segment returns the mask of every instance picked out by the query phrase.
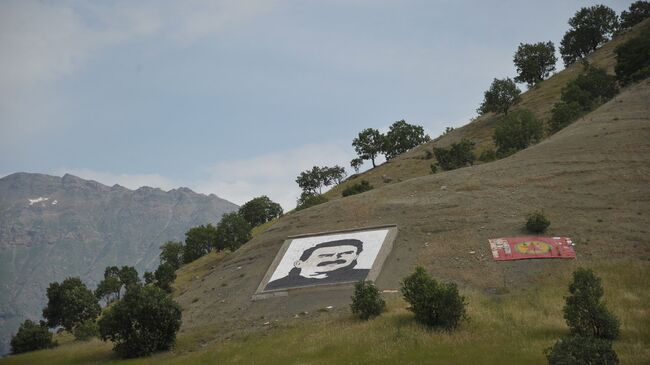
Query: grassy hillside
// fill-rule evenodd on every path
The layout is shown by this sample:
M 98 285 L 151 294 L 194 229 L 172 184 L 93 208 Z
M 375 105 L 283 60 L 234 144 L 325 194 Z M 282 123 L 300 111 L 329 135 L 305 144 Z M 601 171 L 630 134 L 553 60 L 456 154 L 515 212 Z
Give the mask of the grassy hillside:
M 567 331 L 561 311 L 571 272 L 578 266 L 592 267 L 603 278 L 607 304 L 622 321 L 622 335 L 615 345 L 623 364 L 650 363 L 650 285 L 645 279 L 650 273 L 650 79 L 623 90 L 617 97 L 540 143 L 502 160 L 432 175 L 428 173 L 429 160 L 419 159 L 423 146 L 365 174 L 377 189 L 288 214 L 256 234 L 253 239 L 234 253 L 208 255 L 180 269 L 173 296 L 183 307 L 183 323 L 175 350 L 148 358 L 118 363 L 150 364 L 259 363 L 267 364 L 396 363 L 546 363 L 542 352 Z M 380 289 L 398 289 L 400 280 L 421 264 L 438 279 L 455 281 L 468 298 L 470 321 L 452 334 L 431 332 L 417 325 L 398 294 L 386 294 L 391 311 L 374 321 L 360 322 L 349 317 L 350 286 L 291 291 L 289 296 L 251 302 L 251 297 L 285 238 L 291 235 L 396 223 L 398 230 L 393 249 L 376 281 Z M 577 260 L 528 260 L 509 262 L 493 262 L 487 242 L 488 238 L 522 234 L 525 213 L 543 208 L 552 222 L 548 234 L 571 236 L 576 244 Z M 45 363 L 52 364 L 117 363 L 108 344 L 95 341 L 85 344 L 71 343 L 59 348 L 5 359 L 6 364 Z M 572 77 L 569 68 L 525 95 L 522 106 L 535 107 L 535 113 L 547 113 L 564 83 Z M 434 142 L 442 146 L 465 136 L 491 136 L 490 114 Z M 611 51 L 619 38 L 595 53 L 593 62 L 612 62 Z M 391 184 L 380 183 L 383 173 L 394 178 Z
M 4 359 L 3 364 L 18 365 L 45 363 L 53 365 L 64 364 L 200 364 L 212 363 L 233 364 L 320 364 L 346 363 L 367 364 L 428 364 L 434 361 L 439 364 L 477 363 L 484 364 L 522 363 L 531 364 L 546 364 L 543 351 L 568 331 L 562 317 L 563 297 L 566 293 L 571 267 L 566 267 L 561 272 L 563 279 L 554 281 L 537 278 L 536 287 L 516 293 L 489 294 L 472 290 L 466 290 L 470 320 L 457 331 L 451 334 L 430 331 L 415 322 L 411 313 L 405 309 L 406 305 L 396 294 L 388 295 L 389 312 L 378 318 L 364 323 L 348 315 L 336 316 L 326 312 L 321 313 L 310 321 L 295 319 L 269 324 L 264 331 L 251 335 L 240 335 L 222 342 L 206 344 L 195 350 L 189 343 L 196 340 L 195 336 L 181 333 L 177 347 L 173 352 L 156 355 L 150 358 L 124 361 L 115 358 L 108 344 L 96 340 L 86 343 L 67 343 L 53 350 L 41 351 Z M 622 364 L 640 364 L 650 362 L 650 317 L 647 310 L 650 294 L 646 285 L 636 279 L 650 275 L 650 267 L 637 261 L 622 260 L 608 263 L 596 263 L 592 266 L 603 279 L 606 290 L 605 300 L 622 322 L 622 338 L 614 344 Z

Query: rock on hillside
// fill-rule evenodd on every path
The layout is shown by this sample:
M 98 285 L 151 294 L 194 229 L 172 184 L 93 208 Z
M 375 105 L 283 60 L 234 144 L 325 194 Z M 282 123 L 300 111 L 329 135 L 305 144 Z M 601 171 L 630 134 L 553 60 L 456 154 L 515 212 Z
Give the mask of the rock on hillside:
M 24 318 L 39 319 L 45 302 L 45 290 L 50 282 L 59 281 L 69 276 L 79 276 L 93 288 L 107 265 L 134 265 L 140 272 L 157 267 L 160 244 L 168 240 L 182 240 L 187 229 L 195 225 L 218 222 L 223 214 L 238 209 L 236 205 L 214 195 L 198 194 L 184 187 L 166 192 L 156 188 L 144 187 L 132 190 L 116 185 L 111 187 L 68 174 L 62 177 L 27 173 L 16 173 L 0 179 L 0 307 L 0 352 L 6 354 L 9 335 L 17 330 L 18 324 Z

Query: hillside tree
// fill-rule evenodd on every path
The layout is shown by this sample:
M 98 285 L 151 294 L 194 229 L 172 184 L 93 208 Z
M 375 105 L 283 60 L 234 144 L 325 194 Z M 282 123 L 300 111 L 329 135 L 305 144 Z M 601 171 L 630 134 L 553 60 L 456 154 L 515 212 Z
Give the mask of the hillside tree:
M 618 46 L 615 50 L 617 62 L 615 68 L 617 80 L 623 85 L 627 85 L 650 77 L 650 26 L 644 29 L 639 35 Z
M 257 197 L 247 202 L 239 208 L 239 213 L 253 228 L 279 217 L 283 214 L 283 209 L 279 204 L 272 201 L 271 199 L 264 195 L 264 196 Z
M 251 225 L 239 214 L 235 212 L 224 214 L 221 219 L 216 228 L 216 236 L 215 247 L 219 251 L 229 248 L 232 252 L 251 239 Z
M 172 291 L 171 285 L 177 276 L 175 272 L 175 268 L 169 263 L 161 263 L 158 267 L 153 274 L 153 279 L 152 283 L 168 293 Z
M 145 356 L 160 351 L 168 350 L 174 344 L 177 332 L 180 328 L 181 322 L 181 307 L 169 297 L 166 292 L 155 286 L 148 285 L 146 286 L 136 286 L 133 290 L 129 290 L 122 299 L 108 309 L 99 320 L 99 328 L 101 339 L 105 341 L 109 340 L 114 343 L 113 350 L 123 357 L 134 357 Z
M 495 78 L 489 88 L 484 94 L 484 99 L 477 111 L 480 114 L 484 114 L 490 112 L 508 114 L 509 109 L 520 100 L 521 91 L 513 80 L 509 78 L 501 79 L 497 79 Z
M 650 1 L 636 1 L 630 5 L 628 11 L 622 11 L 620 18 L 620 25 L 622 29 L 628 29 L 632 27 L 646 19 L 650 17 Z
M 584 7 L 577 11 L 573 17 L 568 22 L 571 27 L 565 34 L 561 41 L 560 50 L 565 66 L 569 65 L 593 52 L 600 46 L 609 40 L 619 27 L 618 17 L 613 9 L 603 5 L 597 5 L 589 7 Z
M 183 252 L 184 248 L 182 242 L 168 241 L 161 246 L 160 260 L 161 264 L 169 264 L 176 270 L 182 265 L 183 261 Z
M 430 137 L 424 133 L 424 130 L 422 126 L 410 124 L 404 120 L 400 120 L 393 123 L 390 127 L 384 139 L 384 146 L 383 148 L 387 161 L 419 145 L 429 141 Z
M 186 233 L 185 245 L 183 251 L 183 263 L 189 263 L 203 256 L 208 253 L 218 245 L 216 244 L 217 238 L 217 231 L 215 227 L 210 224 L 202 225 L 189 229 Z
M 373 167 L 376 167 L 375 159 L 379 154 L 383 153 L 385 136 L 380 133 L 377 129 L 368 128 L 361 131 L 355 139 L 354 137 L 352 144 L 358 156 L 362 160 L 371 160 Z
M 553 42 L 548 42 L 541 42 L 533 44 L 527 44 L 521 43 L 518 48 L 514 56 L 513 61 L 516 67 L 518 76 L 514 78 L 516 82 L 526 82 L 530 88 L 548 77 L 551 72 L 555 70 L 555 65 L 557 61 L 555 54 L 555 48 Z
M 48 301 L 47 305 L 43 310 L 43 316 L 46 320 L 47 326 L 51 328 L 59 326 L 63 326 L 67 331 L 71 331 L 78 324 L 87 320 L 94 320 L 100 313 L 101 309 L 95 296 L 78 277 L 70 277 L 60 283 L 56 282 L 51 283 L 47 290 L 47 297 Z
M 570 295 L 566 298 L 566 302 L 563 310 L 564 316 L 572 334 L 582 336 L 594 337 L 607 340 L 614 340 L 618 337 L 620 324 L 617 318 L 609 311 L 601 300 L 604 293 L 601 280 L 591 269 L 578 268 L 573 274 L 573 280 L 570 284 L 569 289 Z

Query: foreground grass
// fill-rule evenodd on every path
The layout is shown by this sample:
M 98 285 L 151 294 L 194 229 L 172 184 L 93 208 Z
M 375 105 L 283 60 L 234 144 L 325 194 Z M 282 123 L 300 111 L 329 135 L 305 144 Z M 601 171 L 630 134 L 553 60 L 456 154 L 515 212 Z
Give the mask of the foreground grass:
M 468 311 L 471 319 L 453 333 L 431 331 L 415 323 L 411 314 L 405 308 L 406 304 L 398 297 L 389 298 L 389 312 L 378 318 L 365 322 L 349 317 L 342 318 L 324 314 L 313 321 L 297 320 L 281 324 L 265 332 L 229 340 L 192 351 L 194 334 L 180 334 L 176 351 L 156 355 L 145 359 L 119 360 L 112 354 L 111 345 L 95 340 L 85 343 L 71 342 L 54 349 L 14 356 L 1 360 L 1 364 L 246 364 L 333 364 L 338 363 L 371 364 L 456 364 L 463 363 L 486 364 L 546 364 L 543 350 L 568 332 L 561 313 L 570 277 L 561 282 L 545 282 L 540 286 L 505 295 L 488 295 L 477 292 L 465 292 L 469 303 Z M 623 364 L 635 364 L 650 363 L 650 292 L 645 278 L 650 277 L 650 264 L 642 261 L 603 262 L 592 266 L 603 279 L 607 304 L 621 320 L 623 334 L 614 346 Z

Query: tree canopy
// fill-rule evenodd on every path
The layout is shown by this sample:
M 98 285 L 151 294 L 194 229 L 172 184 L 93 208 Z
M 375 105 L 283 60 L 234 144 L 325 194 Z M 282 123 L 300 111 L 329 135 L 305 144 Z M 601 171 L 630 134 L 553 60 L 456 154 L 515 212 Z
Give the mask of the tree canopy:
M 173 344 L 181 324 L 181 307 L 176 303 L 162 290 L 156 286 L 148 285 L 146 286 L 136 286 L 133 290 L 129 290 L 120 301 L 108 308 L 99 321 L 100 335 L 103 341 L 111 340 L 114 344 L 114 351 L 124 357 L 135 357 L 148 355 L 160 351 L 168 350 Z
M 520 100 L 521 90 L 518 88 L 513 80 L 509 78 L 503 79 L 497 79 L 495 78 L 490 87 L 484 94 L 484 99 L 477 111 L 478 113 L 483 114 L 490 112 L 507 114 L 510 108 Z
M 51 283 L 47 290 L 47 295 L 48 301 L 47 305 L 43 310 L 43 316 L 47 322 L 47 326 L 53 328 L 60 325 L 70 332 L 77 324 L 89 319 L 95 319 L 100 313 L 101 309 L 95 296 L 77 276 L 65 279 L 62 283 L 55 282 Z
M 334 184 L 338 184 L 346 177 L 345 169 L 340 166 L 336 165 L 333 167 L 328 167 L 326 166 L 322 167 L 314 166 L 311 170 L 307 170 L 300 173 L 296 180 L 296 182 L 303 191 L 303 192 L 311 194 L 322 194 L 322 188 Z
M 513 61 L 516 67 L 518 76 L 514 80 L 518 82 L 525 82 L 531 87 L 535 85 L 548 77 L 551 72 L 555 70 L 555 66 L 557 59 L 555 55 L 555 48 L 553 42 L 541 42 L 533 44 L 527 44 L 521 43 L 515 53 Z
M 185 246 L 183 250 L 183 263 L 189 263 L 203 256 L 211 251 L 211 249 L 216 247 L 217 237 L 217 231 L 215 227 L 210 224 L 202 225 L 192 228 L 186 232 Z
M 577 11 L 573 17 L 568 22 L 571 27 L 565 34 L 561 42 L 560 48 L 560 52 L 565 65 L 567 66 L 573 63 L 577 60 L 586 56 L 608 41 L 612 35 L 616 32 L 619 26 L 618 17 L 613 9 L 603 5 L 597 5 L 589 7 L 584 7 Z
M 174 269 L 178 269 L 182 265 L 183 261 L 183 252 L 184 248 L 182 242 L 168 241 L 159 248 L 161 249 L 160 258 L 161 264 L 170 264 Z
M 216 228 L 216 249 L 219 251 L 226 249 L 235 250 L 251 239 L 251 225 L 239 214 L 235 212 L 224 214 L 221 219 Z
M 380 133 L 377 129 L 368 128 L 361 131 L 356 138 L 353 139 L 352 146 L 354 147 L 357 154 L 361 160 L 371 160 L 373 167 L 376 167 L 375 158 L 383 152 L 385 136 Z
M 615 68 L 616 76 L 619 82 L 623 85 L 627 85 L 644 79 L 650 77 L 650 25 L 642 31 L 640 35 L 631 39 L 617 47 L 615 51 L 617 62 Z
M 425 134 L 422 126 L 410 124 L 404 120 L 400 120 L 393 123 L 390 127 L 384 140 L 384 151 L 387 161 L 417 146 L 430 140 L 429 136 Z
M 650 17 L 650 1 L 636 1 L 629 6 L 629 11 L 622 11 L 620 18 L 620 25 L 622 29 L 628 29 Z
M 283 214 L 283 209 L 279 204 L 274 202 L 266 196 L 260 196 L 249 201 L 240 207 L 239 213 L 253 228 L 279 217 Z

